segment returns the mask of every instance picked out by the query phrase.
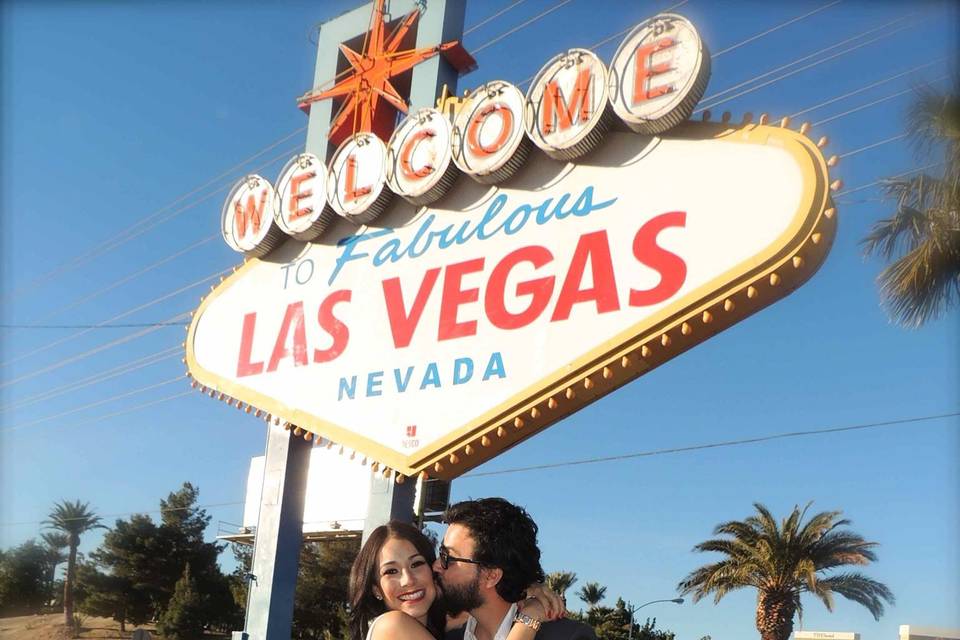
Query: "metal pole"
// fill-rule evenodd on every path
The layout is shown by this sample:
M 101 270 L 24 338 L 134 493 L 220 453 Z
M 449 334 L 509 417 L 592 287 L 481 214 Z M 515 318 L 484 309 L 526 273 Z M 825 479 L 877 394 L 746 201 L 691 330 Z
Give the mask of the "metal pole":
M 270 424 L 268 432 L 261 503 L 248 584 L 248 600 L 244 632 L 233 632 L 233 640 L 289 640 L 291 634 L 294 598 L 302 536 L 304 502 L 312 442 L 296 436 L 282 426 Z
M 660 599 L 648 602 L 634 608 L 631 603 L 627 602 L 627 608 L 630 614 L 628 636 L 628 640 L 632 640 L 632 629 L 634 625 L 634 615 L 635 611 L 642 608 L 655 603 L 668 602 L 672 602 L 676 604 L 682 604 L 685 600 L 682 598 L 677 598 L 673 599 Z

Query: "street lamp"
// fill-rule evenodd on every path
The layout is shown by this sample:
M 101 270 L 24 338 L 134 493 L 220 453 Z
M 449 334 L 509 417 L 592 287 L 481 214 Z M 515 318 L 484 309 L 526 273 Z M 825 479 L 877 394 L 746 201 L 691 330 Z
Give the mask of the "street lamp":
M 684 598 L 676 598 L 674 599 L 660 599 L 651 601 L 635 607 L 628 603 L 627 604 L 627 609 L 630 614 L 628 637 L 628 640 L 632 640 L 632 631 L 634 624 L 634 615 L 635 611 L 652 604 L 658 603 L 671 602 L 679 605 L 684 602 Z

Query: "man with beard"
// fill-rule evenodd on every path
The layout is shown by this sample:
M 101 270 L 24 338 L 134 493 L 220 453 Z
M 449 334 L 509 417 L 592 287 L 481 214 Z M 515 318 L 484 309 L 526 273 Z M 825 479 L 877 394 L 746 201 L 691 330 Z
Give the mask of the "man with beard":
M 464 611 L 470 613 L 464 626 L 447 633 L 447 640 L 504 640 L 514 624 L 524 624 L 538 631 L 536 640 L 597 640 L 590 626 L 566 619 L 540 620 L 518 612 L 517 602 L 524 599 L 526 587 L 544 580 L 536 538 L 538 527 L 525 510 L 501 498 L 487 498 L 461 502 L 449 507 L 443 520 L 448 524 L 434 569 L 438 576 L 445 604 L 451 616 Z

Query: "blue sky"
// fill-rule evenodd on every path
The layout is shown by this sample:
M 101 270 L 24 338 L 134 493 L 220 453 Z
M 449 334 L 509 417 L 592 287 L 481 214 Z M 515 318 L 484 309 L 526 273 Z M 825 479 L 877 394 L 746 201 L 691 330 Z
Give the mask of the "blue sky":
M 2 323 L 7 324 L 97 324 L 184 288 L 115 322 L 164 322 L 194 308 L 210 283 L 185 288 L 240 261 L 217 236 L 223 192 L 215 190 L 269 159 L 268 177 L 304 145 L 306 120 L 293 100 L 312 85 L 315 52 L 310 29 L 356 4 L 349 2 L 224 3 L 8 2 L 2 5 Z M 862 535 L 880 543 L 880 561 L 866 572 L 891 586 L 898 601 L 878 623 L 860 606 L 839 600 L 834 614 L 807 600 L 804 629 L 860 631 L 864 640 L 895 638 L 898 624 L 960 627 L 960 533 L 960 419 L 953 417 L 887 427 L 527 472 L 462 478 L 454 483 L 453 499 L 500 494 L 526 506 L 539 522 L 546 570 L 575 570 L 582 583 L 594 579 L 634 603 L 673 596 L 678 580 L 708 559 L 689 551 L 721 521 L 748 516 L 755 500 L 781 514 L 812 500 L 816 510 L 842 509 Z M 891 212 L 874 186 L 838 198 L 839 234 L 826 264 L 800 291 L 479 468 L 476 473 L 793 432 L 958 412 L 958 312 L 915 332 L 891 325 L 879 305 L 874 280 L 881 263 L 863 259 L 858 243 L 873 221 Z M 156 510 L 159 499 L 188 479 L 198 485 L 215 521 L 240 522 L 247 461 L 264 450 L 264 425 L 196 393 L 142 407 L 188 390 L 179 362 L 183 328 L 169 325 L 108 348 L 103 346 L 143 329 L 2 329 L 0 406 L 0 549 L 39 534 L 40 523 L 55 500 L 81 498 L 105 515 Z M 748 43 L 756 35 L 828 3 L 691 2 L 677 10 L 695 22 L 713 53 L 741 44 L 715 58 L 707 97 L 810 54 L 809 60 L 769 75 L 767 81 L 811 62 L 811 67 L 719 105 L 714 112 L 792 114 L 911 69 L 922 68 L 803 115 L 814 123 L 878 100 L 882 102 L 813 127 L 811 136 L 829 136 L 828 154 L 852 153 L 834 171 L 848 190 L 936 161 L 917 157 L 903 138 L 857 151 L 903 133 L 911 92 L 884 99 L 925 81 L 944 88 L 956 54 L 956 4 L 842 1 Z M 562 49 L 593 44 L 669 6 L 667 2 L 572 1 L 478 54 L 479 69 L 461 80 L 461 90 L 497 78 L 521 82 Z M 743 591 L 714 604 L 655 605 L 644 610 L 682 638 L 728 640 L 753 637 L 754 594 Z M 475 49 L 557 3 L 529 0 L 466 35 L 466 48 Z M 155 218 L 164 221 L 135 238 L 80 264 L 71 261 L 186 194 L 192 194 Z M 43 394 L 153 354 L 163 359 L 109 380 L 48 397 Z M 469 2 L 467 29 L 510 3 Z M 290 138 L 242 168 L 229 169 L 285 136 Z M 619 38 L 598 50 L 604 61 L 611 57 Z M 89 535 L 81 549 L 95 549 L 99 536 Z M 37 278 L 65 264 L 70 266 L 38 282 Z

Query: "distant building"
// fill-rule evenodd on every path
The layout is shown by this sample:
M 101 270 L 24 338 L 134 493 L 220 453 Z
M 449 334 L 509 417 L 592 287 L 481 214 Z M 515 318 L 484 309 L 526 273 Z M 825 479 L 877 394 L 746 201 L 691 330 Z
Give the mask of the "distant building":
M 860 634 L 852 632 L 808 631 L 798 631 L 794 633 L 794 640 L 860 640 Z
M 899 640 L 960 640 L 960 630 L 953 630 L 944 628 L 930 627 L 923 627 L 912 625 L 900 625 L 899 630 Z

